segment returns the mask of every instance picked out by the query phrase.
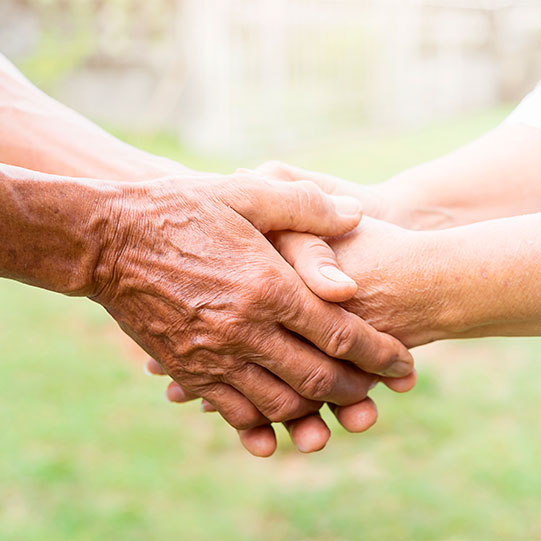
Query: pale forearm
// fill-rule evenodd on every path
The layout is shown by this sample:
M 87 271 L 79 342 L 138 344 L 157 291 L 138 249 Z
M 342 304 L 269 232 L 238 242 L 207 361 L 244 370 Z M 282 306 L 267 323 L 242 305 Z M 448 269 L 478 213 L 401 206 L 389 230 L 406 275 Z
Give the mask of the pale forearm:
M 440 305 L 439 324 L 449 338 L 457 337 L 541 335 L 541 213 L 494 220 L 438 232 L 427 233 L 432 256 L 440 261 L 433 279 Z
M 358 289 L 354 299 L 344 304 L 347 309 L 363 318 L 377 329 L 393 335 L 410 348 L 436 340 L 484 336 L 541 335 L 541 224 L 541 213 L 494 220 L 438 231 L 412 231 L 381 221 L 365 217 L 355 232 L 331 242 L 342 268 L 357 281 Z
M 392 202 L 390 219 L 402 226 L 417 229 L 435 229 L 456 226 L 496 218 L 538 212 L 541 208 L 541 130 L 530 126 L 517 124 L 513 125 L 503 125 L 465 146 L 443 157 L 403 172 L 387 182 L 374 187 L 380 196 Z
M 0 55 L 0 158 L 0 162 L 47 173 L 80 177 L 103 178 L 115 180 L 142 180 L 188 170 L 180 164 L 142 151 L 120 141 L 74 111 L 57 102 L 40 91 L 22 76 L 13 65 Z

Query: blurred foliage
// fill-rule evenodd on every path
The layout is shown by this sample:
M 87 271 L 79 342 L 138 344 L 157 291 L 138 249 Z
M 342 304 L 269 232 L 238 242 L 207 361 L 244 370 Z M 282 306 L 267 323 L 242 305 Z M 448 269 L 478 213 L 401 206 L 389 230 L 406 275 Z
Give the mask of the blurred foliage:
M 109 61 L 126 62 L 130 59 L 143 57 L 152 52 L 152 43 L 161 43 L 165 38 L 175 0 L 154 0 L 150 2 L 137 0 L 26 0 L 23 2 L 34 11 L 40 27 L 40 37 L 31 55 L 18 61 L 18 67 L 35 83 L 46 91 L 51 91 L 65 76 L 86 62 L 100 63 Z
M 431 159 L 449 150 L 457 148 L 470 140 L 483 134 L 488 128 L 496 127 L 513 108 L 509 104 L 459 117 L 455 117 L 432 123 L 425 127 L 412 131 L 393 134 L 361 130 L 356 132 L 349 132 L 346 137 L 326 141 L 317 145 L 312 144 L 308 149 L 256 155 L 241 164 L 229 156 L 217 155 L 210 157 L 194 151 L 190 147 L 189 142 L 180 142 L 177 135 L 164 132 L 144 133 L 107 126 L 108 130 L 129 143 L 153 153 L 176 160 L 194 169 L 230 173 L 240 166 L 253 167 L 268 159 L 277 159 L 308 169 L 322 171 L 363 183 L 383 181 L 402 170 Z
M 233 431 L 212 414 L 201 415 L 196 403 L 177 407 L 163 401 L 164 379 L 146 377 L 139 368 L 144 358 L 96 304 L 0 280 L 0 341 L 3 353 L 0 382 L 0 433 L 0 539 L 23 541 L 158 540 L 174 539 L 239 541 L 256 539 L 267 541 L 291 539 L 318 541 L 444 540 L 451 541 L 540 539 L 539 499 L 541 494 L 541 434 L 539 430 L 539 382 L 535 375 L 541 350 L 539 340 L 491 340 L 436 344 L 418 350 L 420 381 L 415 390 L 404 397 L 376 387 L 374 394 L 381 414 L 378 424 L 365 435 L 347 435 L 325 411 L 334 435 L 325 451 L 308 457 L 296 453 L 279 427 L 280 450 L 270 461 L 252 458 L 242 450 Z M 405 136 L 337 143 L 300 155 L 279 157 L 358 179 L 384 178 L 396 169 L 439 155 L 492 127 L 505 116 L 502 109 L 436 126 Z M 210 170 L 231 169 L 232 163 L 190 153 L 167 135 L 148 136 L 129 134 L 128 138 L 152 151 L 172 156 L 192 166 Z
M 93 41 L 90 33 L 81 31 L 68 41 L 64 37 L 60 38 L 57 32 L 52 33 L 46 32 L 41 33 L 39 43 L 32 55 L 20 61 L 18 66 L 20 70 L 44 91 L 49 92 L 67 75 L 77 67 L 91 53 Z

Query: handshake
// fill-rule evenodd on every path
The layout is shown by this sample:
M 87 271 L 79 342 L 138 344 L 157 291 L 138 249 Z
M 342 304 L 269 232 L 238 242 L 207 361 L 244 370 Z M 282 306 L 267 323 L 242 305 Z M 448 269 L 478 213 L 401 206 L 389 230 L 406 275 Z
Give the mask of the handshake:
M 541 335 L 541 181 L 541 130 L 516 118 L 454 153 L 404 172 L 381 184 L 367 186 L 273 162 L 228 176 L 196 172 L 169 160 L 152 156 L 118 141 L 85 119 L 42 94 L 0 57 L 0 95 L 3 105 L 0 126 L 0 276 L 70 295 L 85 296 L 103 306 L 129 336 L 151 356 L 146 369 L 173 378 L 166 393 L 171 401 L 184 402 L 201 396 L 204 411 L 217 411 L 238 430 L 244 446 L 256 456 L 270 456 L 277 446 L 271 423 L 284 422 L 296 446 L 303 452 L 320 450 L 331 435 L 318 412 L 326 402 L 347 431 L 360 432 L 372 426 L 378 415 L 368 393 L 379 381 L 398 393 L 410 390 L 417 380 L 409 348 L 436 340 L 501 335 Z
M 139 238 L 136 243 L 147 254 L 160 243 L 159 254 L 171 254 L 151 266 L 165 279 L 160 280 L 160 292 L 154 291 L 149 297 L 155 300 L 171 290 L 171 302 L 167 308 L 151 308 L 161 330 L 151 340 L 159 346 L 145 367 L 150 374 L 168 374 L 173 377 L 166 394 L 171 402 L 184 402 L 203 396 L 202 411 L 217 411 L 236 428 L 245 447 L 255 456 L 269 456 L 275 451 L 276 441 L 271 423 L 283 422 L 301 452 L 314 452 L 324 447 L 331 433 L 318 412 L 326 401 L 341 424 L 351 432 L 363 432 L 375 423 L 378 411 L 367 393 L 380 381 L 397 392 L 410 391 L 416 380 L 412 356 L 403 344 L 393 336 L 393 325 L 405 327 L 399 338 L 411 346 L 422 342 L 419 300 L 407 293 L 414 277 L 400 274 L 393 259 L 413 254 L 407 230 L 367 217 L 361 223 L 361 201 L 369 199 L 367 190 L 336 178 L 297 169 L 277 162 L 266 163 L 253 172 L 241 171 L 223 181 L 217 208 L 214 199 L 217 190 L 212 178 L 201 178 L 200 193 L 213 193 L 212 206 L 202 205 L 195 221 L 201 225 L 177 242 L 179 246 L 190 246 L 190 250 L 166 247 L 158 240 L 172 236 L 160 234 L 150 242 Z M 148 331 L 149 313 L 139 322 L 126 322 L 135 337 Z M 151 272 L 146 263 L 124 263 L 128 267 L 141 266 L 135 274 Z M 405 307 L 387 304 L 385 299 L 394 294 Z M 415 315 L 404 310 L 409 305 L 417 305 Z M 160 209 L 172 219 L 178 211 Z M 212 242 L 207 242 L 205 230 L 210 226 Z M 377 203 L 391 205 L 382 194 Z M 110 311 L 119 322 L 124 318 L 117 312 Z M 96 299 L 108 306 L 103 294 Z M 182 260 L 182 274 L 175 278 Z M 372 195 L 376 209 L 376 190 Z M 401 318 L 393 313 L 400 308 Z

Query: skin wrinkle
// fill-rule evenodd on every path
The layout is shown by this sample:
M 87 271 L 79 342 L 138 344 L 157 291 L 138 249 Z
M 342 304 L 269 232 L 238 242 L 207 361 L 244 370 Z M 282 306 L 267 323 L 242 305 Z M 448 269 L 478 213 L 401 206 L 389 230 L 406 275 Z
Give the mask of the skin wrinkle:
M 322 348 L 322 322 L 332 320 L 337 328 L 353 321 L 311 293 L 255 227 L 283 230 L 294 228 L 325 235 L 344 233 L 357 225 L 360 214 L 347 219 L 334 212 L 334 205 L 311 185 L 304 186 L 311 192 L 300 196 L 300 187 L 278 183 L 254 171 L 225 176 L 192 171 L 172 161 L 147 154 L 115 139 L 82 117 L 39 92 L 19 74 L 14 78 L 4 73 L 19 73 L 0 55 L 0 101 L 10 100 L 9 92 L 25 105 L 25 111 L 13 109 L 9 115 L 1 111 L 0 138 L 10 143 L 0 147 L 0 161 L 23 166 L 26 170 L 4 171 L 15 182 L 25 177 L 33 182 L 43 208 L 72 209 L 83 225 L 86 211 L 95 216 L 103 237 L 81 255 L 70 252 L 86 248 L 76 241 L 63 252 L 51 261 L 30 261 L 24 239 L 18 237 L 15 279 L 35 282 L 36 267 L 47 267 L 53 274 L 44 286 L 61 291 L 65 266 L 75 269 L 79 262 L 82 275 L 89 278 L 89 291 L 76 290 L 69 293 L 90 295 L 117 319 L 119 326 L 175 376 L 185 377 L 184 359 L 178 357 L 179 337 L 165 333 L 157 338 L 144 334 L 144 322 L 159 319 L 171 322 L 170 331 L 183 323 L 182 311 L 174 307 L 185 293 L 188 306 L 201 302 L 196 290 L 205 290 L 217 296 L 221 287 L 230 312 L 213 318 L 214 311 L 206 311 L 193 330 L 213 347 L 217 344 L 236 352 L 222 362 L 253 359 L 263 362 L 257 351 L 266 348 L 265 362 L 274 366 L 278 376 L 294 388 L 314 365 L 324 361 L 349 380 L 351 375 L 336 361 L 306 345 L 278 323 L 282 323 Z M 248 412 L 251 418 L 242 425 L 261 419 L 252 405 L 230 387 L 204 378 L 188 378 L 184 381 L 198 389 L 207 388 L 209 399 L 226 413 Z M 80 192 L 58 203 L 50 199 L 50 190 L 42 190 L 44 177 L 37 170 L 57 175 L 57 190 L 80 177 L 84 192 L 94 186 L 100 204 L 91 209 L 84 204 L 90 200 Z M 362 336 L 375 341 L 391 358 L 404 349 L 399 343 L 377 334 L 367 335 L 358 318 L 355 324 Z M 174 237 L 178 232 L 185 262 L 181 273 L 179 269 L 179 253 L 162 242 L 168 233 Z M 262 296 L 258 284 L 271 267 L 282 274 Z M 198 227 L 189 228 L 178 225 L 178 216 L 190 216 L 195 211 Z M 167 212 L 172 205 L 171 217 L 161 222 L 161 232 L 152 227 L 151 221 Z M 173 301 L 154 306 L 153 302 L 160 293 Z M 357 352 L 349 359 L 361 367 L 365 361 Z M 186 272 L 190 261 L 201 268 L 201 272 Z M 240 321 L 243 316 L 247 324 L 230 326 L 230 317 Z M 196 359 L 198 372 L 204 370 L 204 360 Z M 192 336 L 185 337 L 188 346 L 198 341 Z M 147 291 L 144 286 L 147 280 L 155 285 Z M 38 224 L 37 237 L 47 224 Z M 60 261 L 62 256 L 73 257 L 75 261 Z M 230 276 L 224 282 L 216 278 L 225 274 Z M 0 265 L 2 274 L 13 271 Z M 169 258 L 170 268 L 160 266 Z M 154 266 L 159 272 L 155 278 L 152 274 Z M 281 296 L 286 305 L 275 302 Z M 211 361 L 220 364 L 218 354 Z M 127 205 L 119 210 L 119 200 Z M 2 207 L 3 218 L 9 213 Z
M 540 326 L 534 322 L 541 316 L 541 294 L 534 288 L 527 304 L 523 293 L 515 294 L 532 288 L 532 276 L 524 271 L 535 262 L 535 247 L 524 239 L 514 242 L 502 235 L 492 235 L 492 231 L 515 223 L 508 219 L 448 230 L 443 233 L 431 232 L 403 232 L 404 242 L 392 243 L 389 236 L 386 243 L 377 241 L 369 226 L 376 226 L 381 229 L 394 227 L 367 220 L 358 230 L 343 238 L 332 241 L 342 267 L 357 280 L 359 289 L 354 299 L 344 305 L 359 314 L 376 328 L 397 337 L 409 346 L 444 338 L 490 335 L 508 325 L 505 334 L 522 334 Z M 520 222 L 536 221 L 541 215 L 531 215 L 515 219 L 517 231 L 521 230 Z M 493 238 L 500 239 L 501 248 L 486 243 L 483 236 L 485 231 Z M 348 242 L 356 246 L 363 255 L 359 264 L 353 252 L 348 249 Z M 514 280 L 516 289 L 512 293 L 504 286 L 505 280 Z M 355 268 L 362 267 L 364 271 L 355 273 Z M 468 230 L 468 243 L 463 237 Z M 377 270 L 372 272 L 372 263 Z M 499 310 L 502 316 L 495 317 Z
M 504 216 L 538 212 L 541 207 L 541 193 L 539 180 L 541 132 L 529 126 L 502 126 L 452 154 L 408 171 L 381 185 L 366 187 L 274 162 L 265 164 L 259 169 L 266 174 L 294 181 L 307 178 L 315 181 L 328 192 L 353 195 L 363 201 L 366 214 L 422 232 L 406 235 L 404 230 L 395 230 L 394 235 L 370 235 L 370 222 L 363 220 L 361 236 L 355 232 L 346 236 L 351 242 L 336 238 L 332 243 L 342 267 L 355 278 L 359 287 L 355 299 L 343 305 L 362 316 L 377 327 L 403 339 L 409 347 L 443 338 L 462 338 L 493 335 L 537 335 L 541 333 L 541 286 L 536 283 L 541 253 L 538 238 L 532 238 L 533 233 L 541 230 L 541 214 L 506 221 L 497 219 Z M 255 444 L 267 456 L 273 452 L 276 442 L 271 427 L 262 428 L 257 432 L 241 433 L 242 442 L 253 452 Z M 455 228 L 441 234 L 424 232 L 432 227 L 446 228 L 491 219 L 481 227 Z M 493 263 L 495 272 L 489 272 L 489 279 L 480 279 L 475 269 L 486 261 Z M 279 247 L 300 245 L 285 233 L 272 241 Z M 495 312 L 504 309 L 506 319 L 494 318 Z M 516 154 L 511 159 L 506 149 L 511 146 Z M 325 427 L 320 424 L 318 428 L 320 436 Z M 339 419 L 346 419 L 337 409 Z M 324 433 L 323 444 L 329 436 Z M 297 426 L 305 426 L 300 419 Z
M 238 231 L 245 240 L 248 221 L 233 212 L 228 212 L 230 221 L 237 224 L 234 230 L 208 236 L 208 229 L 215 228 L 210 222 L 202 232 L 199 219 L 183 221 L 184 227 L 178 228 L 176 219 L 169 219 L 167 205 L 154 207 L 148 220 L 152 220 L 152 213 L 158 211 L 167 215 L 159 220 L 157 228 L 146 234 L 153 244 L 146 247 L 147 238 L 129 239 L 131 243 L 135 242 L 136 250 L 123 250 L 123 257 L 116 262 L 114 276 L 120 276 L 119 283 L 107 286 L 116 292 L 113 296 L 100 299 L 106 306 L 113 301 L 118 305 L 114 315 L 132 335 L 140 335 L 138 341 L 150 344 L 150 349 L 156 351 L 169 349 L 174 353 L 164 357 L 166 371 L 185 382 L 191 376 L 190 390 L 208 385 L 209 377 L 228 382 L 232 372 L 243 373 L 242 366 L 249 362 L 269 362 L 259 347 L 270 340 L 278 328 L 270 326 L 267 333 L 258 321 L 265 322 L 270 314 L 281 311 L 285 300 L 282 294 L 285 270 L 294 285 L 299 281 L 289 267 L 282 268 L 275 264 L 269 265 L 269 261 L 281 261 L 261 233 L 256 232 L 249 234 L 267 247 L 253 258 L 256 263 L 253 267 L 246 267 L 246 249 L 220 252 L 219 273 L 205 271 L 201 274 L 200 266 L 178 265 L 179 254 L 177 237 L 172 233 L 164 235 L 162 229 L 173 227 L 189 239 L 181 245 L 199 247 L 197 257 L 207 265 L 214 262 L 215 243 L 205 243 L 206 238 L 220 238 L 219 244 L 227 244 L 228 236 L 236 236 L 232 246 L 238 246 Z M 149 300 L 130 310 L 133 294 L 151 296 L 154 309 L 153 318 L 140 321 L 140 316 Z M 291 397 L 284 396 L 275 399 L 292 408 L 296 401 Z M 147 251 L 159 253 L 159 257 L 149 266 Z M 184 278 L 180 281 L 170 282 L 179 270 Z M 183 255 L 190 261 L 191 250 L 183 249 Z M 204 200 L 199 208 L 205 208 L 205 212 L 212 212 Z M 251 351 L 243 351 L 242 345 L 250 343 Z M 205 288 L 194 287 L 199 281 L 205 282 Z M 224 268 L 237 271 L 233 274 L 221 272 Z M 158 237 L 162 243 L 156 251 L 155 245 Z M 145 278 L 145 273 L 151 273 L 155 279 Z M 156 318 L 169 324 L 154 323 Z M 204 332 L 205 328 L 213 329 L 212 333 Z M 291 415 L 283 405 L 285 415 Z M 224 303 L 230 312 L 225 314 Z M 206 258 L 207 249 L 212 256 Z M 331 387 L 336 382 L 331 378 Z M 217 290 L 223 292 L 218 297 Z

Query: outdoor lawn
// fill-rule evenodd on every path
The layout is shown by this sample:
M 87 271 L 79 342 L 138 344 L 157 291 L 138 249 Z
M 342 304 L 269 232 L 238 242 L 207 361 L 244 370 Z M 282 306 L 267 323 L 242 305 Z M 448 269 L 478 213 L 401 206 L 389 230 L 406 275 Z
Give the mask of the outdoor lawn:
M 214 414 L 201 414 L 198 404 L 172 405 L 164 401 L 165 379 L 145 375 L 141 369 L 145 356 L 120 331 L 101 308 L 83 299 L 67 298 L 0 279 L 0 343 L 3 349 L 0 376 L 0 540 L 78 541 L 83 540 L 309 540 L 313 541 L 368 540 L 527 540 L 541 538 L 541 454 L 540 341 L 535 339 L 504 339 L 436 344 L 417 350 L 420 383 L 409 395 L 397 395 L 379 386 L 373 393 L 380 411 L 380 422 L 366 434 L 352 435 L 339 428 L 326 410 L 334 434 L 325 451 L 304 457 L 293 448 L 281 426 L 279 452 L 271 459 L 255 459 L 242 450 L 235 433 Z M 290 155 L 269 156 L 365 182 L 381 181 L 399 170 L 449 151 L 496 125 L 510 109 L 502 108 L 436 124 L 407 135 L 365 136 L 333 142 Z M 196 168 L 228 172 L 238 165 L 234 159 L 200 156 L 179 146 L 173 136 L 130 136 L 119 131 L 120 136 L 151 151 L 166 154 Z

